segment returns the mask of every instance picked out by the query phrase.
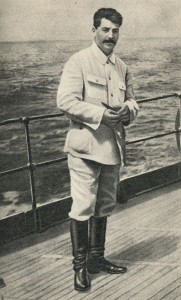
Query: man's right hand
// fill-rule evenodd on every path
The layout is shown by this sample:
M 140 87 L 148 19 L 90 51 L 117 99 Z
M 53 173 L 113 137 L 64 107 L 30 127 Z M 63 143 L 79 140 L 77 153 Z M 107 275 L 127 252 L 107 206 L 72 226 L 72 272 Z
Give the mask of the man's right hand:
M 120 113 L 110 109 L 106 109 L 104 112 L 101 123 L 109 127 L 114 129 L 119 121 L 121 121 L 121 118 Z

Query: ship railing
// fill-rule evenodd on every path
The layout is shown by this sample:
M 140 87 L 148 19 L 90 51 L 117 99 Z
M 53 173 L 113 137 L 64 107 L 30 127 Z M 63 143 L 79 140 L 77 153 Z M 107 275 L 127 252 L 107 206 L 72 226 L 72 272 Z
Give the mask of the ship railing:
M 61 118 L 64 114 L 62 113 L 57 113 L 55 114 L 41 115 L 26 117 L 15 118 L 6 120 L 0 122 L 0 126 L 3 126 L 13 124 L 20 123 L 24 125 L 25 137 L 26 141 L 27 161 L 27 165 L 1 172 L 0 173 L 0 177 L 15 173 L 25 171 L 23 170 L 28 170 L 29 174 L 29 178 L 31 195 L 32 208 L 34 220 L 35 231 L 39 232 L 39 226 L 37 208 L 36 194 L 35 183 L 35 177 L 34 173 L 37 168 L 44 167 L 51 164 L 60 163 L 66 160 L 66 157 L 45 161 L 39 163 L 35 163 L 32 158 L 32 151 L 30 135 L 29 130 L 29 124 L 36 120 L 51 119 L 59 117 Z M 165 136 L 175 134 L 177 142 L 177 146 L 180 152 L 180 134 L 181 130 L 180 123 L 181 98 L 181 94 L 176 92 L 171 94 L 162 95 L 157 97 L 148 98 L 137 100 L 138 104 L 143 103 L 147 103 L 153 101 L 157 101 L 163 99 L 177 98 L 179 101 L 178 109 L 176 114 L 175 125 L 175 129 L 171 131 L 145 137 L 139 139 L 135 139 L 131 141 L 126 141 L 126 145 L 133 144 L 146 141 L 148 140 L 160 138 Z

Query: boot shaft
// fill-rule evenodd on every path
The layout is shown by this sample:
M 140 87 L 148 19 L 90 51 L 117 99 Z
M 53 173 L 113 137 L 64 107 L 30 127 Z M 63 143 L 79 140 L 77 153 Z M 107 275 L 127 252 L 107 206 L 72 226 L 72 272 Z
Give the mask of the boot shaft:
M 89 239 L 89 249 L 90 253 L 95 255 L 96 256 L 104 255 L 105 246 L 106 238 L 107 219 L 107 217 L 101 217 L 99 218 L 95 217 L 91 217 L 90 220 Z
M 71 220 L 70 226 L 70 230 L 72 245 L 72 250 L 74 258 L 73 261 L 73 268 L 75 272 L 74 277 L 74 289 L 78 291 L 85 291 L 89 290 L 91 285 L 87 270 L 87 264 L 86 264 L 88 248 L 88 221 L 79 221 L 72 219 Z
M 100 272 L 100 260 L 105 257 L 104 256 L 105 245 L 106 237 L 107 217 L 103 217 L 99 218 L 91 217 L 90 219 L 89 238 L 89 251 L 87 264 L 88 270 L 91 274 L 95 274 Z
M 72 245 L 72 253 L 74 258 L 73 261 L 74 269 L 75 271 L 81 269 L 86 263 L 87 254 L 88 250 L 88 221 L 79 221 L 72 219 L 71 220 L 70 226 L 70 230 Z
M 71 219 L 70 227 L 70 231 L 72 244 L 73 256 L 78 252 L 78 253 L 82 254 L 88 251 L 88 221 L 80 221 L 73 219 Z

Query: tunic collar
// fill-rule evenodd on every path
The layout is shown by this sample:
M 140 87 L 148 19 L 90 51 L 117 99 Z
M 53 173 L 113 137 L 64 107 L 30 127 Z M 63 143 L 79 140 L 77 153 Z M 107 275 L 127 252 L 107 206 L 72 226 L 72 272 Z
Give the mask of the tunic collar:
M 95 42 L 96 41 L 94 41 L 91 47 L 92 50 L 94 54 L 97 58 L 102 64 L 106 64 L 107 61 L 109 61 L 113 64 L 115 64 L 115 56 L 113 52 L 108 56 L 105 55 L 97 45 Z

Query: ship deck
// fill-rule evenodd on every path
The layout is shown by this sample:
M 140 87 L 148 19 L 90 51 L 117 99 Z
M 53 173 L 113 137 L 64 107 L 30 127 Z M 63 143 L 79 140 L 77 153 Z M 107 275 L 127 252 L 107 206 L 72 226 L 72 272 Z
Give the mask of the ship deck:
M 42 233 L 33 234 L 5 244 L 1 249 L 1 254 L 0 263 L 1 267 L 0 276 L 4 281 L 6 286 L 0 289 L 0 299 L 9 300 L 35 300 L 39 299 L 46 300 L 53 300 L 104 299 L 115 300 L 113 299 L 156 300 L 163 300 L 181 299 L 181 181 L 162 188 L 145 193 L 131 199 L 125 204 L 119 204 L 116 209 L 114 214 L 109 218 L 107 234 L 106 249 L 106 255 L 111 261 L 122 264 L 128 267 L 128 272 L 123 275 L 112 275 L 101 272 L 101 274 L 91 275 L 92 289 L 88 292 L 83 293 L 74 291 L 73 286 L 73 278 L 71 248 L 69 230 L 69 221 L 60 224 Z

